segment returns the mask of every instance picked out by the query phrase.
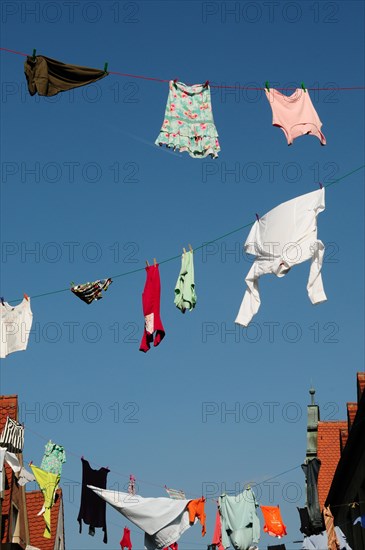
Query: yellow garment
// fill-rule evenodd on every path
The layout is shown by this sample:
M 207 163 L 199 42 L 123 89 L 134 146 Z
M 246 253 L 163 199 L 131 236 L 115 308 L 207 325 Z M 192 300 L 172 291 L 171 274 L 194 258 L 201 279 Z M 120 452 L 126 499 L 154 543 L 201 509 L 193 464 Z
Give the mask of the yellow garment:
M 43 515 L 46 525 L 43 535 L 46 538 L 51 538 L 51 509 L 54 503 L 55 492 L 60 480 L 60 475 L 45 471 L 35 466 L 31 465 L 31 469 L 42 492 L 44 497 L 44 505 L 42 509 Z

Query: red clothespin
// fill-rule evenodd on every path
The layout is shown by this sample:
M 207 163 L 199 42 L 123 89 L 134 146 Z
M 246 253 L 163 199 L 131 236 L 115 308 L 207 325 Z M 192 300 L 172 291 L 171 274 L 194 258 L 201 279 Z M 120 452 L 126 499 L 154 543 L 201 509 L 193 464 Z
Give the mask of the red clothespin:
M 207 80 L 204 85 L 204 88 L 207 88 L 209 85 L 209 80 Z
M 255 214 L 256 216 L 257 221 L 261 220 L 260 219 L 258 214 L 257 213 Z
M 179 81 L 178 80 L 177 78 L 173 80 L 174 85 L 175 84 Z
M 25 292 L 24 294 L 24 298 L 28 301 L 29 301 L 29 297 Z

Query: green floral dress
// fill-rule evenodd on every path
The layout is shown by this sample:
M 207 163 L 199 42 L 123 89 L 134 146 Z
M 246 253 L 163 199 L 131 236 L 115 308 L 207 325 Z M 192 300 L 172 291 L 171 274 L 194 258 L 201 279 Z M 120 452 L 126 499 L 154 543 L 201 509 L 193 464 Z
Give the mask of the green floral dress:
M 60 475 L 62 472 L 62 466 L 66 461 L 66 455 L 63 446 L 54 443 L 50 440 L 45 446 L 45 452 L 41 464 L 40 468 L 45 471 L 51 473 Z
M 191 157 L 196 158 L 203 158 L 209 155 L 213 158 L 217 157 L 220 150 L 218 139 L 218 135 L 213 118 L 209 85 L 197 84 L 199 85 L 188 86 L 180 82 L 169 81 L 169 93 L 165 113 L 165 118 L 159 135 L 154 144 L 161 146 L 164 145 L 170 148 L 177 149 L 181 152 L 188 152 Z

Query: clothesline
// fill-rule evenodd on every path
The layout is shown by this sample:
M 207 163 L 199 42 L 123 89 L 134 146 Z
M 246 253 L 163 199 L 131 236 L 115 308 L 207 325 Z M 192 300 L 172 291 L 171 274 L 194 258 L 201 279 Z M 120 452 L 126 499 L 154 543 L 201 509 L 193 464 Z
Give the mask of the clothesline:
M 194 248 L 195 251 L 202 249 L 208 245 L 211 244 L 251 226 L 256 222 L 252 221 L 238 228 L 224 234 L 211 240 L 205 242 L 199 246 Z M 357 172 L 365 168 L 364 164 L 341 177 L 336 179 L 325 185 L 323 187 L 327 188 Z M 70 287 L 62 289 L 48 292 L 31 296 L 29 298 L 34 299 L 59 293 L 65 292 L 70 290 Z M 111 276 L 112 279 L 129 275 L 139 272 L 145 271 L 144 267 L 139 268 Z M 181 259 L 181 252 L 179 254 L 163 260 L 159 261 L 159 265 L 161 265 L 177 259 Z M 23 298 L 18 299 L 8 300 L 8 303 L 13 302 L 21 302 Z
M 143 75 L 137 75 L 115 71 L 108 71 L 108 73 L 113 75 L 125 77 L 129 78 L 140 79 L 164 83 L 168 83 L 171 79 L 163 79 L 155 77 L 150 77 Z M 234 85 L 218 85 L 209 83 L 210 88 L 223 89 L 233 89 L 246 90 L 261 91 L 265 90 L 265 87 L 257 87 Z M 354 86 L 350 87 L 311 87 L 305 88 L 311 91 L 325 91 L 342 90 L 340 91 L 349 90 L 365 90 L 365 86 Z M 16 51 L 11 49 L 1 47 L 0 50 L 22 56 L 27 57 L 30 55 L 25 53 Z M 278 87 L 277 90 L 286 91 L 294 90 L 297 88 L 291 87 Z

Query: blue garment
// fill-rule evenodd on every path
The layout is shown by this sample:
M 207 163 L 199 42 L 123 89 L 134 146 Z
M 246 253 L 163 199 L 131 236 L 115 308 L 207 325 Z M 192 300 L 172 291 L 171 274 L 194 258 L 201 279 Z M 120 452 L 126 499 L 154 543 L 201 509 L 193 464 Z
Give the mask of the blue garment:
M 328 538 L 327 533 L 328 532 L 324 531 L 318 535 L 312 535 L 309 537 L 304 537 L 303 545 L 301 550 L 328 550 Z M 340 546 L 340 550 L 352 550 L 348 544 L 346 538 L 344 534 L 340 528 L 336 526 L 335 530 Z
M 225 548 L 232 546 L 237 550 L 247 550 L 252 546 L 258 544 L 260 536 L 260 522 L 256 512 L 258 505 L 252 489 L 246 489 L 241 494 L 234 496 L 229 496 L 225 494 L 219 497 L 219 508 L 221 516 L 222 532 L 222 543 Z

